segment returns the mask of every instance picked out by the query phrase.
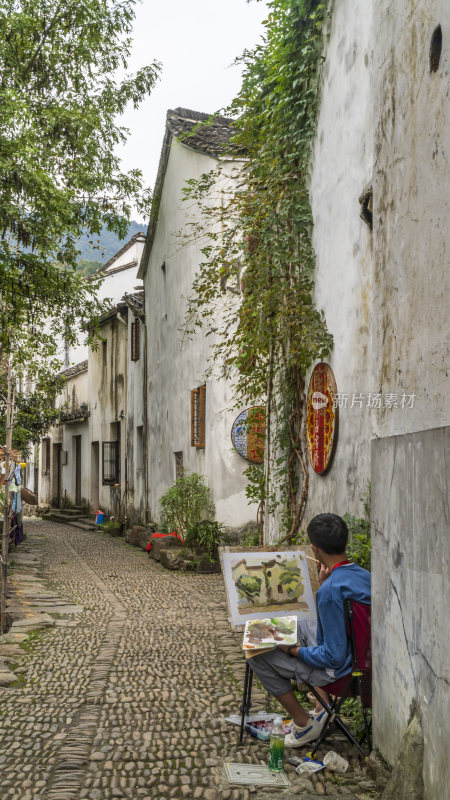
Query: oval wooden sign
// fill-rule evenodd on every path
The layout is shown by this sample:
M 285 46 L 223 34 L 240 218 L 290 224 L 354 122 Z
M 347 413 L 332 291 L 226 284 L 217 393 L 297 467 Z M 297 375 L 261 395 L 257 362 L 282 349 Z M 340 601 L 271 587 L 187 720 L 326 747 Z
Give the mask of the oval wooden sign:
M 309 384 L 307 400 L 307 438 L 309 457 L 313 468 L 316 473 L 323 475 L 331 465 L 337 438 L 338 420 L 338 407 L 334 408 L 334 397 L 337 393 L 336 381 L 332 369 L 328 364 L 321 362 L 314 367 Z
M 233 445 L 238 453 L 245 459 L 251 463 L 258 464 L 262 464 L 264 459 L 264 443 L 266 420 L 266 412 L 265 407 L 261 406 L 247 408 L 239 414 L 233 424 L 231 432 L 231 438 Z

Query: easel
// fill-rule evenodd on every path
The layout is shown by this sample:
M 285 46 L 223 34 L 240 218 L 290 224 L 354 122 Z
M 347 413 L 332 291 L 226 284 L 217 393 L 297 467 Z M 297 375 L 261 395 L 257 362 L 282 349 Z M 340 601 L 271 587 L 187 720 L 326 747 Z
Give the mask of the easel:
M 296 547 L 258 546 L 260 547 L 223 547 L 219 548 L 219 554 L 225 586 L 228 609 L 230 613 L 229 620 L 231 627 L 235 630 L 242 630 L 246 626 L 233 624 L 232 617 L 232 599 L 229 587 L 225 576 L 224 561 L 224 554 L 255 553 L 279 553 L 296 551 L 300 551 L 306 560 L 314 602 L 316 593 L 320 585 L 317 570 L 318 561 L 313 556 L 312 550 L 308 544 L 304 546 Z M 245 729 L 245 719 L 250 714 L 253 677 L 253 672 L 249 664 L 250 657 L 246 656 L 246 665 L 243 694 L 241 705 L 239 710 L 241 716 L 240 723 L 239 746 L 242 746 Z M 288 614 L 294 612 L 280 608 L 279 614 Z

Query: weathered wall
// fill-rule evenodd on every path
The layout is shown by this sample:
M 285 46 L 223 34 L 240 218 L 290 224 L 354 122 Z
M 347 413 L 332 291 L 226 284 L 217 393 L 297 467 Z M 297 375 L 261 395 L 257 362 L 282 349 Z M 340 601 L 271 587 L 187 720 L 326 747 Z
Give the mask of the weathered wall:
M 117 514 L 125 484 L 126 433 L 125 429 L 126 411 L 126 364 L 127 342 L 127 326 L 114 316 L 102 324 L 99 335 L 106 343 L 106 357 L 104 358 L 102 344 L 97 351 L 89 351 L 89 363 L 90 433 L 91 448 L 93 443 L 98 442 L 100 459 L 98 481 L 99 490 L 98 495 L 100 507 L 109 515 Z M 116 424 L 120 422 L 120 453 L 121 457 L 120 470 L 120 487 L 102 484 L 102 443 L 116 440 Z M 90 473 L 91 486 L 96 483 L 97 477 Z
M 134 314 L 129 309 L 128 314 L 127 372 L 127 400 L 126 439 L 128 488 L 126 506 L 126 514 L 129 525 L 146 522 L 146 489 L 144 456 L 145 456 L 144 399 L 145 358 L 145 325 L 139 320 L 140 330 L 140 358 L 136 361 L 131 361 L 131 325 L 135 320 Z
M 395 761 L 413 709 L 418 708 L 424 737 L 424 800 L 441 800 L 450 796 L 450 773 L 448 755 L 448 711 L 450 690 L 450 642 L 448 634 L 450 551 L 448 540 L 450 521 L 448 502 L 448 465 L 450 461 L 450 427 L 374 440 L 372 445 L 373 593 L 374 724 L 374 743 L 391 765 Z
M 69 504 L 75 504 L 76 483 L 76 464 L 73 437 L 81 435 L 81 499 L 86 502 L 89 497 L 89 476 L 88 471 L 85 467 L 89 452 L 89 427 L 87 421 L 71 421 L 59 426 L 52 427 L 46 435 L 51 438 L 51 465 L 49 474 L 43 473 L 44 459 L 42 441 L 39 450 L 38 500 L 40 505 L 48 505 L 57 501 L 57 452 L 53 446 L 60 443 L 63 454 L 61 468 L 60 500 Z M 87 369 L 72 377 L 68 378 L 62 393 L 55 399 L 56 407 L 60 408 L 67 403 L 66 413 L 70 413 L 79 409 L 81 404 L 88 404 L 89 399 L 88 390 L 88 376 Z
M 316 513 L 327 511 L 342 514 L 348 511 L 360 515 L 362 511 L 361 499 L 370 479 L 370 410 L 357 404 L 352 407 L 353 394 L 374 391 L 370 373 L 370 335 L 372 260 L 372 234 L 360 217 L 359 196 L 372 177 L 373 145 L 372 105 L 370 87 L 372 55 L 372 23 L 371 4 L 365 0 L 336 0 L 331 21 L 322 78 L 321 102 L 313 154 L 310 192 L 314 224 L 313 241 L 316 254 L 315 297 L 317 306 L 324 311 L 327 325 L 334 338 L 334 350 L 328 359 L 336 378 L 338 391 L 348 394 L 347 408 L 340 408 L 339 433 L 333 466 L 325 476 L 316 475 L 308 461 L 310 487 L 305 516 L 305 526 Z M 268 539 L 273 540 L 279 536 L 277 520 L 269 521 Z
M 124 253 L 117 256 L 104 274 L 104 278 L 97 292 L 98 300 L 110 299 L 112 305 L 118 303 L 125 293 L 132 293 L 138 288 L 142 288 L 142 281 L 137 278 L 137 272 L 145 241 L 140 239 L 133 241 Z M 68 356 L 68 365 L 79 363 L 88 357 L 88 346 L 84 343 L 85 335 L 80 331 L 78 344 L 70 348 Z
M 375 18 L 374 101 L 375 115 L 373 347 L 373 376 L 381 392 L 415 393 L 414 408 L 381 409 L 373 415 L 372 476 L 374 535 L 374 668 L 383 683 L 375 682 L 375 743 L 391 763 L 395 758 L 406 726 L 411 702 L 418 706 L 424 732 L 424 800 L 439 800 L 450 795 L 447 725 L 443 715 L 449 696 L 448 589 L 449 560 L 447 472 L 449 457 L 450 388 L 448 377 L 448 327 L 449 253 L 450 109 L 448 101 L 450 6 L 443 0 L 418 0 L 394 4 L 379 0 L 374 3 Z M 430 74 L 429 57 L 431 35 L 438 24 L 442 25 L 443 45 L 439 71 Z
M 196 270 L 203 259 L 199 241 L 182 246 L 176 234 L 195 218 L 192 204 L 183 203 L 182 189 L 187 178 L 195 178 L 212 169 L 215 161 L 176 142 L 171 147 L 160 205 L 158 224 L 145 278 L 148 361 L 148 464 L 149 510 L 154 518 L 159 519 L 159 498 L 175 480 L 175 452 L 182 452 L 185 468 L 205 475 L 216 502 L 217 519 L 231 526 L 241 526 L 256 519 L 256 507 L 249 505 L 244 493 L 246 462 L 233 450 L 230 439 L 231 427 L 236 414 L 226 411 L 231 403 L 230 388 L 223 379 L 208 379 L 206 394 L 206 446 L 204 450 L 191 447 L 191 390 L 204 384 L 212 336 L 199 335 L 182 344 L 179 329 L 183 325 L 186 302 Z M 162 268 L 165 263 L 165 279 Z

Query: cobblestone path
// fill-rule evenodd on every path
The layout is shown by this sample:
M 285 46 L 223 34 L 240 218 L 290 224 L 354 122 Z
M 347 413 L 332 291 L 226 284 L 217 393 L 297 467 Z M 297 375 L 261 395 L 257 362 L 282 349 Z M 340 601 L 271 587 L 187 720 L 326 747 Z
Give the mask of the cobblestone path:
M 0 690 L 0 796 L 2 800 L 111 800 L 121 798 L 162 800 L 185 797 L 212 800 L 266 798 L 268 790 L 229 788 L 223 778 L 221 765 L 224 759 L 266 764 L 268 747 L 249 739 L 244 749 L 236 750 L 237 728 L 222 722 L 223 712 L 238 712 L 244 663 L 239 649 L 240 635 L 231 633 L 227 620 L 221 576 L 202 576 L 168 572 L 121 539 L 51 523 L 27 525 L 29 536 L 24 548 L 38 547 L 43 552 L 40 573 L 53 591 L 84 607 L 73 627 L 62 625 L 30 637 L 14 670 L 20 677 L 18 684 Z M 307 785 L 290 770 L 289 778 L 296 778 L 286 796 L 306 794 L 350 794 L 358 789 L 358 797 L 375 796 L 374 783 L 367 779 L 356 757 L 352 764 L 352 776 L 339 784 L 321 776 Z

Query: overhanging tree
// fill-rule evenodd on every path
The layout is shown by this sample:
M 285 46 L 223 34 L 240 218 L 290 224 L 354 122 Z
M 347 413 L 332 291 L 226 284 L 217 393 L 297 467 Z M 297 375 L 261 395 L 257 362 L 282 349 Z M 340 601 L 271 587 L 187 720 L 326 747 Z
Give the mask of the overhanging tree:
M 134 16 L 134 0 L 0 0 L 0 298 L 2 313 L 0 340 L 4 353 L 8 348 L 8 327 L 22 325 L 46 317 L 51 319 L 54 331 L 61 332 L 70 343 L 75 338 L 75 320 L 86 321 L 96 316 L 95 287 L 76 272 L 78 257 L 77 240 L 85 230 L 94 240 L 104 225 L 122 237 L 126 235 L 132 205 L 144 214 L 148 212 L 149 192 L 143 189 L 141 170 L 121 171 L 117 148 L 126 138 L 128 131 L 115 121 L 130 102 L 137 107 L 154 85 L 160 67 L 156 62 L 142 68 L 133 76 L 125 74 L 131 43 L 130 35 Z M 117 79 L 119 69 L 125 76 Z
M 121 237 L 126 236 L 132 207 L 145 214 L 149 212 L 149 191 L 144 188 L 140 169 L 122 173 L 116 148 L 127 139 L 128 130 L 115 121 L 130 102 L 136 108 L 152 89 L 160 69 L 155 61 L 132 75 L 125 74 L 130 51 L 135 0 L 0 0 L 0 370 L 6 382 L 1 426 L 6 438 L 6 460 L 13 440 L 14 412 L 16 423 L 26 422 L 22 432 L 24 436 L 31 419 L 34 432 L 50 422 L 41 391 L 55 367 L 56 341 L 64 339 L 67 344 L 75 343 L 80 327 L 95 333 L 95 324 L 104 309 L 96 300 L 97 282 L 86 280 L 77 270 L 79 236 L 87 231 L 93 242 L 104 226 Z M 18 375 L 32 373 L 31 360 L 36 352 L 39 356 L 33 395 L 15 397 Z M 8 530 L 4 530 L 2 547 L 0 629 L 5 628 L 6 560 Z M 6 512 L 9 504 L 6 485 Z

